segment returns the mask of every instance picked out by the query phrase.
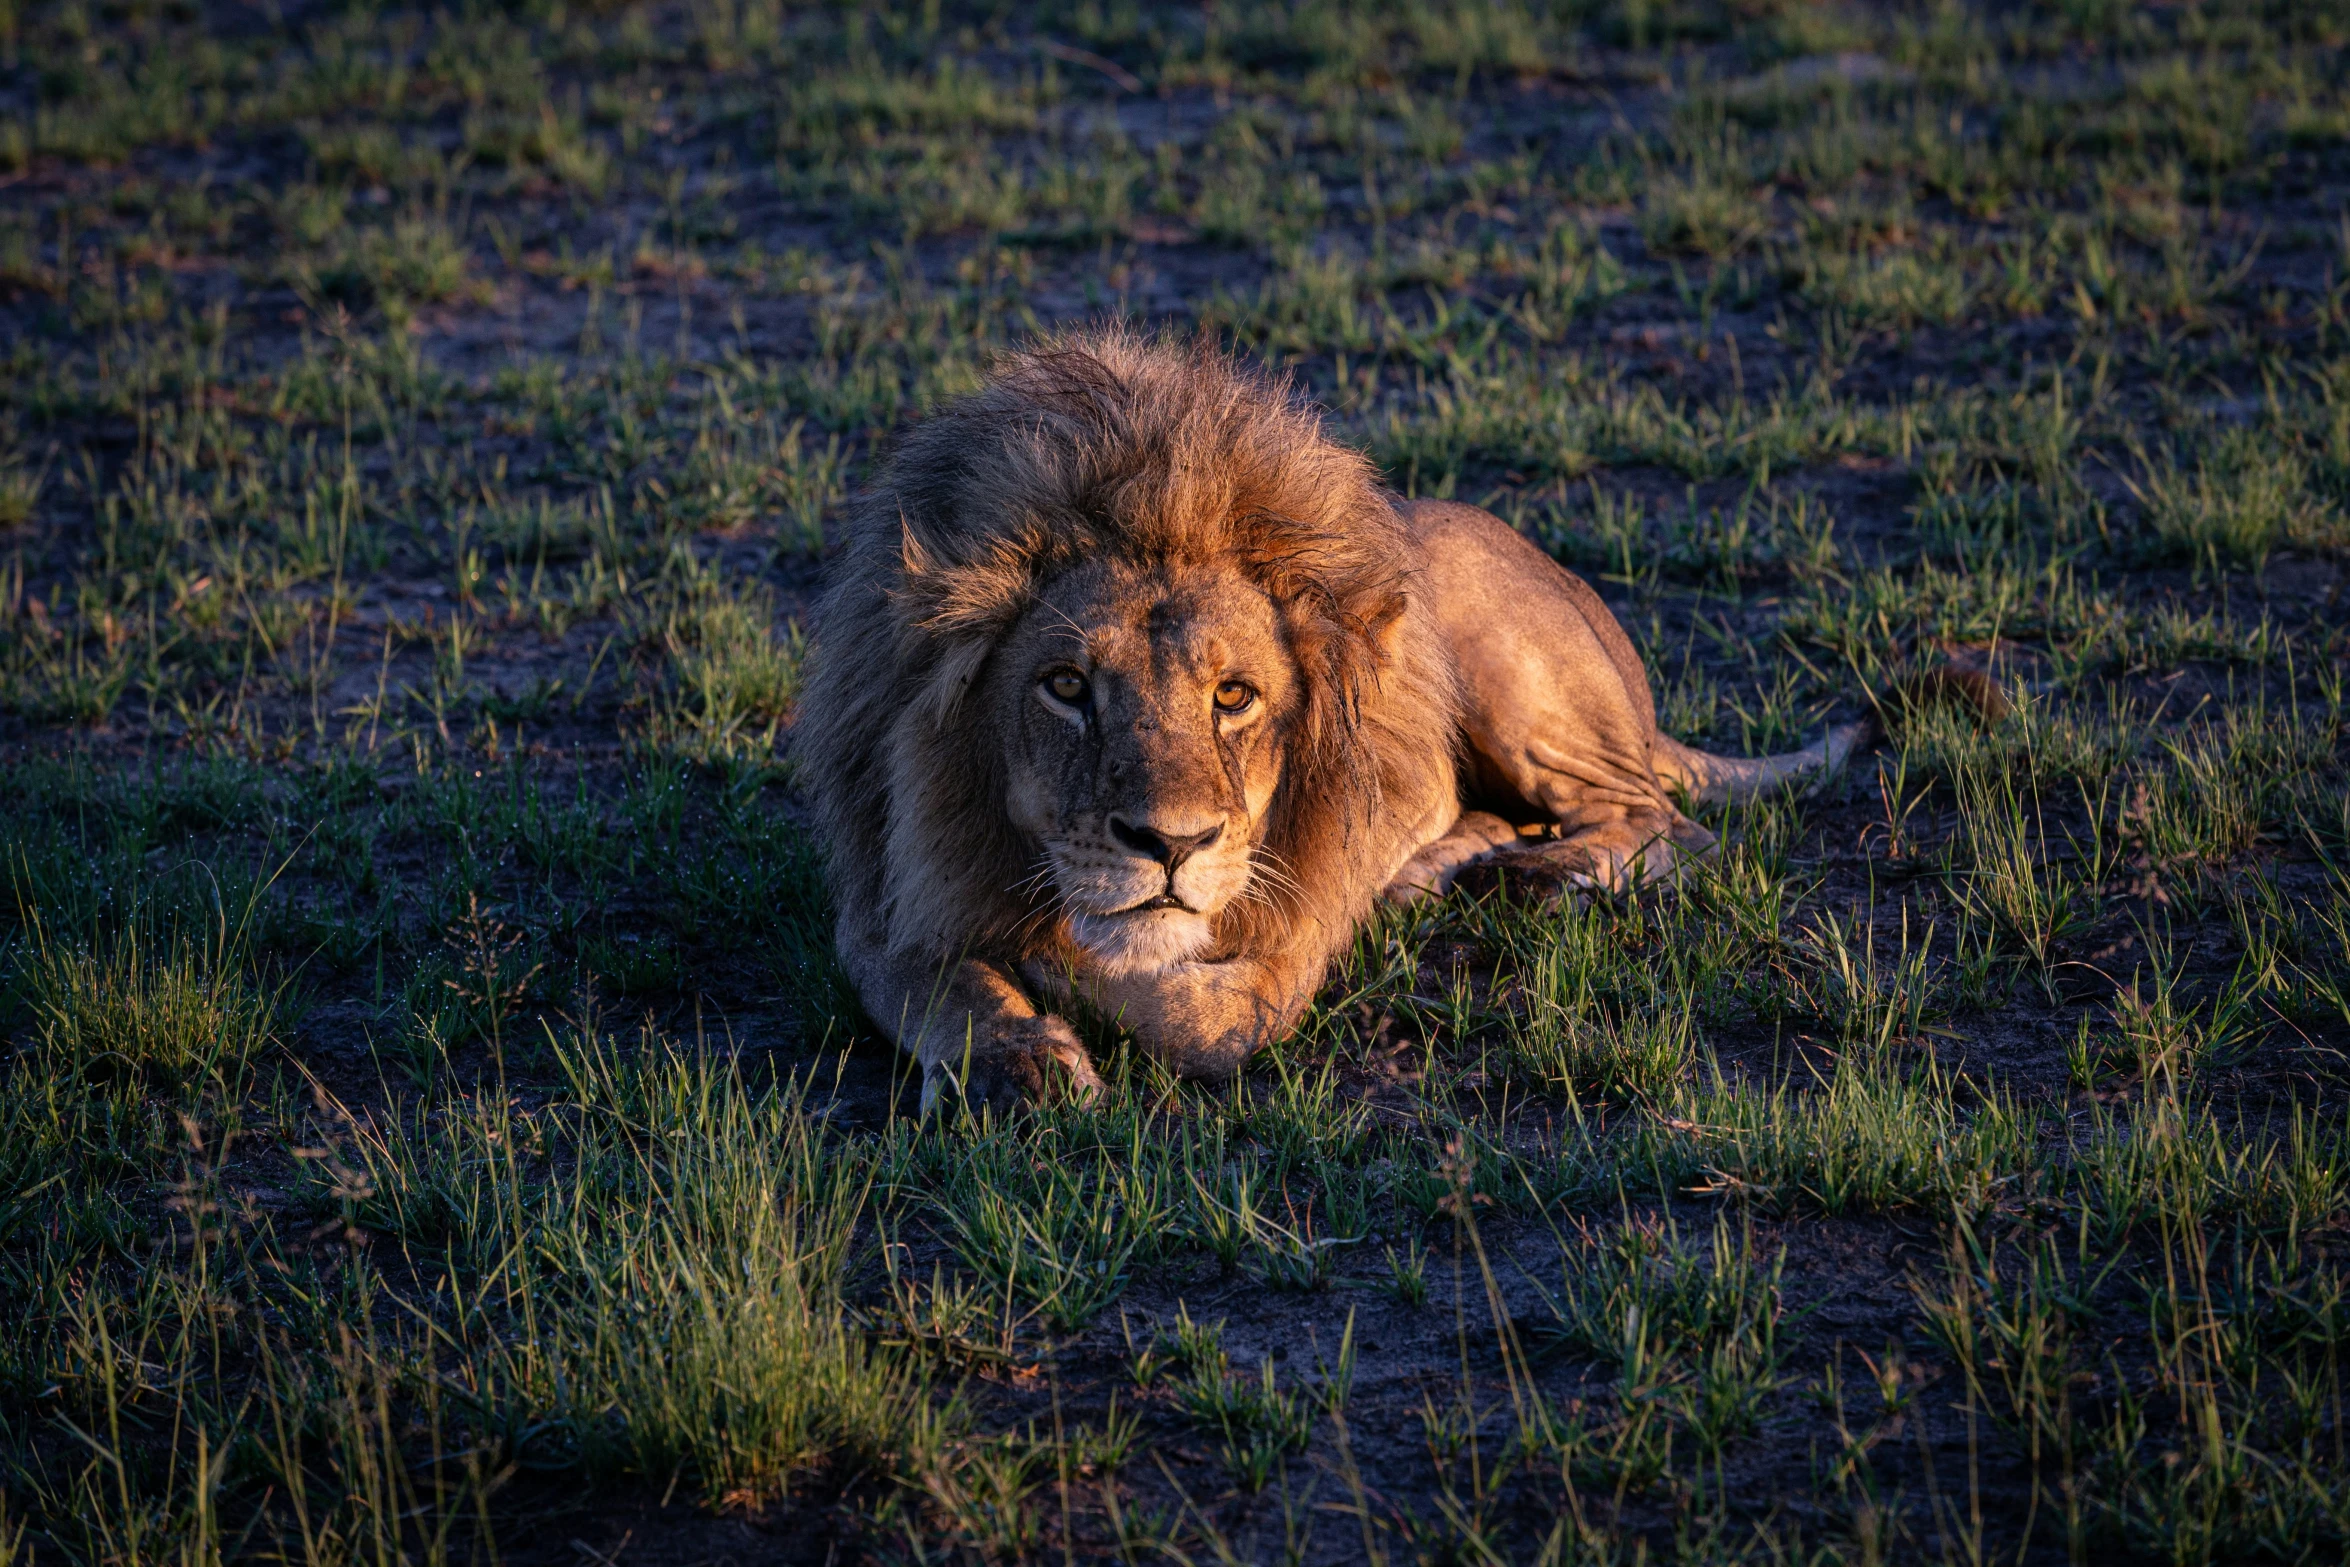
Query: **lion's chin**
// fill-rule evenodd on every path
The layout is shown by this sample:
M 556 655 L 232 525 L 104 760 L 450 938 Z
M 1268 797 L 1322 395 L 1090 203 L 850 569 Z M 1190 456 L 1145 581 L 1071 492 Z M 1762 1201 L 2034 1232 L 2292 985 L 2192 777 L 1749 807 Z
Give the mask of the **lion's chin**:
M 1189 910 L 1169 908 L 1107 915 L 1077 914 L 1070 918 L 1071 934 L 1107 975 L 1120 976 L 1153 972 L 1194 957 L 1211 943 L 1212 932 L 1208 919 Z

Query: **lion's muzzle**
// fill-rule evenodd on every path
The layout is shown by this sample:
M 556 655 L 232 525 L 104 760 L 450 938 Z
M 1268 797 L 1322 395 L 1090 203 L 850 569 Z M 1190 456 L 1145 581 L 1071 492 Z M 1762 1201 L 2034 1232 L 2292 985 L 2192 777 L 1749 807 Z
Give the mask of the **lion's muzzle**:
M 1102 833 L 1072 833 L 1050 846 L 1053 876 L 1068 915 L 1071 936 L 1111 973 L 1149 972 L 1196 956 L 1212 942 L 1212 916 L 1246 887 L 1252 872 L 1245 833 L 1227 831 L 1227 823 L 1189 824 L 1154 823 L 1112 812 L 1101 819 Z

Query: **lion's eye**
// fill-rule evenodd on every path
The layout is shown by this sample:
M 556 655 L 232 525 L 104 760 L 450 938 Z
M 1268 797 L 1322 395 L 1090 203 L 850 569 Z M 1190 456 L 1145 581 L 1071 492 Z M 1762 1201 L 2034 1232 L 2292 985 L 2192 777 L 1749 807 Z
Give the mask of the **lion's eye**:
M 1073 671 L 1063 670 L 1047 676 L 1044 683 L 1051 695 L 1061 702 L 1073 706 L 1080 705 L 1086 698 L 1089 685 L 1083 676 Z
M 1225 682 L 1218 686 L 1214 695 L 1214 704 L 1218 710 L 1227 714 L 1236 714 L 1245 710 L 1254 702 L 1256 695 L 1252 688 L 1240 681 L 1234 680 Z

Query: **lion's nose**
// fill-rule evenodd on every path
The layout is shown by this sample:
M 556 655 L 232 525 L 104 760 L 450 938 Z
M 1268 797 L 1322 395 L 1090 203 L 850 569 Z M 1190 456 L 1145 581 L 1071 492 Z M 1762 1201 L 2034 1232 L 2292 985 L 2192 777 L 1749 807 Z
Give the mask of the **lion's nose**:
M 1219 823 L 1201 831 L 1178 833 L 1131 822 L 1112 814 L 1107 821 L 1112 834 L 1125 847 L 1165 865 L 1170 873 L 1192 855 L 1212 845 L 1220 836 L 1223 824 Z

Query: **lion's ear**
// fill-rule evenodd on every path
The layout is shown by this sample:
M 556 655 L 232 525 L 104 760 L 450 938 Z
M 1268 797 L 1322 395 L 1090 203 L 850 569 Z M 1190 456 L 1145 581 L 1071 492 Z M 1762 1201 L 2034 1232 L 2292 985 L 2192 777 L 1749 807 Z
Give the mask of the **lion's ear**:
M 1409 600 L 1403 580 L 1388 576 L 1374 583 L 1357 583 L 1353 593 L 1331 600 L 1331 653 L 1334 669 L 1350 689 L 1358 688 L 1365 679 L 1374 679 L 1397 658 L 1396 633 L 1405 621 Z
M 976 562 L 940 562 L 909 524 L 902 528 L 900 550 L 902 574 L 893 597 L 900 620 L 902 667 L 916 675 L 908 706 L 918 720 L 936 729 L 949 724 L 996 643 L 1015 624 L 1032 588 L 1031 575 L 1015 550 L 999 544 Z
M 933 665 L 921 681 L 911 705 L 918 720 L 934 729 L 945 727 L 955 715 L 958 706 L 976 680 L 992 648 L 991 640 L 980 638 L 967 638 L 948 643 L 936 656 Z
M 1365 596 L 1370 600 L 1368 606 L 1357 610 L 1367 639 L 1384 652 L 1388 644 L 1390 631 L 1402 620 L 1408 607 L 1409 598 L 1407 586 L 1400 580 L 1389 580 L 1373 593 Z

